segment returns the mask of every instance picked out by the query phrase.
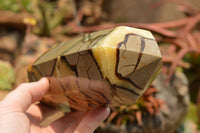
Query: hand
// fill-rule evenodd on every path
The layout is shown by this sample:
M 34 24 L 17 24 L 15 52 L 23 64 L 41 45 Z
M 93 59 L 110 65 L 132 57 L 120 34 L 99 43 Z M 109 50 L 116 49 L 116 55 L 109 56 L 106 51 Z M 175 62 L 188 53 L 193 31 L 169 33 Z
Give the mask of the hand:
M 35 133 L 92 133 L 101 123 L 109 114 L 109 109 L 103 108 L 103 107 L 92 111 L 80 112 L 75 112 L 69 113 L 65 116 L 56 121 L 47 127 L 41 127 L 39 124 L 42 118 L 41 105 L 32 104 L 41 99 L 49 89 L 49 84 L 47 78 L 42 78 L 40 81 L 31 83 L 25 83 L 20 85 L 13 91 L 6 96 L 0 103 L 0 131 L 3 133 L 30 133 L 28 132 Z

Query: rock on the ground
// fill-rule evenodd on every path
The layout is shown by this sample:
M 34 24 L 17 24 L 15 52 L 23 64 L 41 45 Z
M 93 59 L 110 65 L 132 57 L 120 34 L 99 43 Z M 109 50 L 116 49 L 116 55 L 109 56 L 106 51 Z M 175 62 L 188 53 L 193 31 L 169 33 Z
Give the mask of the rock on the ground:
M 144 23 L 161 22 L 171 21 L 183 18 L 185 17 L 184 11 L 183 13 L 180 8 L 185 8 L 180 4 L 182 1 L 182 4 L 186 2 L 192 7 L 197 9 L 200 8 L 200 2 L 197 0 L 179 0 L 179 2 L 174 0 L 175 1 L 165 0 L 117 0 L 117 3 L 116 0 L 106 0 L 104 1 L 103 10 L 106 12 L 107 16 L 106 18 L 111 21 L 120 22 L 140 22 Z
M 174 75 L 169 84 L 166 84 L 166 76 L 162 74 L 161 73 L 153 83 L 154 87 L 159 91 L 156 93 L 156 97 L 161 99 L 161 100 L 165 101 L 165 103 L 161 109 L 161 110 L 157 115 L 153 116 L 147 114 L 143 115 L 142 116 L 143 125 L 141 126 L 138 125 L 136 121 L 135 123 L 130 123 L 126 125 L 121 125 L 120 127 L 116 127 L 116 126 L 111 124 L 105 123 L 95 132 L 98 133 L 113 133 L 111 132 L 118 133 L 174 133 L 180 125 L 182 121 L 188 110 L 189 104 L 189 100 L 188 83 L 187 79 L 183 73 L 178 71 Z
M 21 46 L 23 40 L 23 36 L 20 32 L 13 30 L 0 29 L 0 58 L 1 60 L 12 61 L 14 60 L 16 55 L 18 51 Z
M 26 39 L 23 45 L 22 50 L 23 51 L 15 60 L 15 64 L 14 69 L 16 73 L 16 80 L 14 85 L 15 87 L 24 82 L 28 82 L 27 69 L 28 66 L 33 63 L 36 58 L 37 58 L 43 53 L 48 50 L 48 48 L 54 44 L 56 44 L 54 40 L 50 38 L 44 38 L 46 37 L 40 38 L 32 34 L 31 33 L 28 37 L 28 39 Z

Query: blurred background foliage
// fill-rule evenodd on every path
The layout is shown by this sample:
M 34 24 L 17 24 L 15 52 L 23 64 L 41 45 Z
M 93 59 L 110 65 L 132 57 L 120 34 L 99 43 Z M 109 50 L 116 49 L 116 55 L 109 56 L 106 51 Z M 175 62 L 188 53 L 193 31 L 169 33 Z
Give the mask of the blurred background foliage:
M 13 83 L 14 85 L 15 79 L 15 73 L 11 65 L 8 63 L 0 61 L 0 74 L 1 72 L 0 77 L 0 90 L 11 90 L 12 88 Z
M 110 1 L 102 0 L 0 0 L 0 85 L 0 89 L 3 90 L 10 90 L 23 82 L 27 82 L 26 68 L 31 63 L 40 55 L 50 47 L 55 44 L 68 40 L 82 34 L 82 33 L 95 31 L 120 25 L 126 25 L 150 30 L 154 35 L 159 44 L 163 58 L 163 64 L 162 73 L 168 77 L 167 81 L 173 80 L 174 74 L 177 70 L 183 72 L 187 77 L 189 82 L 190 98 L 191 102 L 189 108 L 185 121 L 190 120 L 198 127 L 200 124 L 200 114 L 198 109 L 200 104 L 200 38 L 200 1 L 186 0 L 108 0 Z M 131 121 L 136 121 L 141 124 L 142 113 L 146 113 L 156 115 L 160 110 L 163 103 L 156 98 L 155 97 L 156 91 L 152 91 L 152 93 L 143 96 L 135 105 L 126 107 L 122 106 L 113 110 L 112 115 L 108 118 L 108 122 L 113 122 L 117 125 Z M 2 91 L 0 97 L 3 97 L 6 93 Z
M 31 6 L 32 2 L 29 0 L 5 0 L 7 1 L 3 0 L 0 0 L 0 10 L 7 10 L 15 12 L 27 11 L 31 12 L 32 11 L 32 7 Z

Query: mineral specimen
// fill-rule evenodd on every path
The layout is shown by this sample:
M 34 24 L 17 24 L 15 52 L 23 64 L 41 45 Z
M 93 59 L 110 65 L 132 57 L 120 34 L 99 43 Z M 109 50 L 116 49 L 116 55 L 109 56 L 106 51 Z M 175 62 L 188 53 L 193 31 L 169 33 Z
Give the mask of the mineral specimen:
M 28 69 L 29 81 L 36 81 L 43 77 L 48 77 L 50 84 L 50 89 L 42 101 L 43 102 L 51 106 L 58 108 L 63 111 L 68 113 L 71 109 L 76 110 L 85 110 L 97 108 L 99 106 L 117 106 L 123 104 L 133 104 L 144 92 L 159 73 L 161 68 L 161 56 L 158 45 L 150 32 L 143 30 L 124 26 L 120 26 L 115 28 L 89 33 L 65 43 L 58 44 L 54 46 L 35 61 Z

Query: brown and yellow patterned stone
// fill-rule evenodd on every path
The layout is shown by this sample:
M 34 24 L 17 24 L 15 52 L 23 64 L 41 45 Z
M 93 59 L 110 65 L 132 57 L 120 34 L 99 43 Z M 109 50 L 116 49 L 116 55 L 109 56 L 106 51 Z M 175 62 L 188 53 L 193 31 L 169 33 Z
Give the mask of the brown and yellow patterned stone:
M 34 62 L 28 69 L 29 81 L 36 81 L 43 77 L 48 77 L 50 84 L 50 88 L 48 93 L 42 101 L 50 106 L 57 107 L 63 111 L 68 112 L 70 109 L 81 110 L 93 109 L 99 106 L 117 106 L 123 104 L 133 104 L 143 93 L 160 72 L 161 66 L 161 55 L 157 43 L 152 35 L 149 31 L 123 26 L 109 29 L 87 34 L 83 36 L 65 43 L 58 44 L 53 47 Z

